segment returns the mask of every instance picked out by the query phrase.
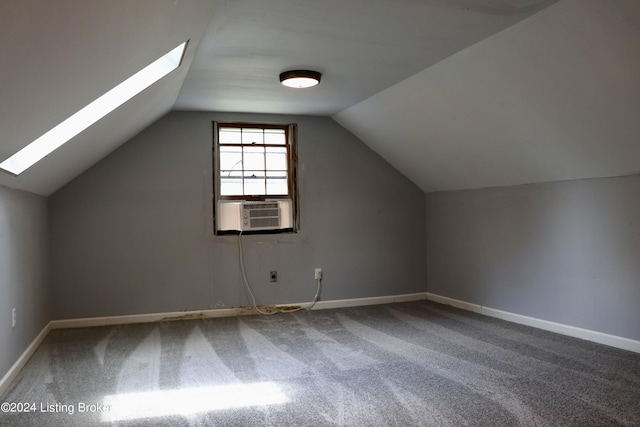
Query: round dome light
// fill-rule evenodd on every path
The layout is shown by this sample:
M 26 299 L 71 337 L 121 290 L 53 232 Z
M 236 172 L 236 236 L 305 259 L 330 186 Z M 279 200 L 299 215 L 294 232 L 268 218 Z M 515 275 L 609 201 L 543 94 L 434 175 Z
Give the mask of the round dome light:
M 307 88 L 315 86 L 320 83 L 321 75 L 319 72 L 308 70 L 293 70 L 291 71 L 287 71 L 280 74 L 280 83 L 288 87 L 295 88 Z

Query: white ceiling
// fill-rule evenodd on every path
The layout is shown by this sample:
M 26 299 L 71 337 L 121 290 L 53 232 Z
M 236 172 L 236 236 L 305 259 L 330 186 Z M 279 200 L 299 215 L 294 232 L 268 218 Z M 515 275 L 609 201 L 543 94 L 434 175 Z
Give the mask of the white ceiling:
M 17 178 L 0 172 L 0 184 L 45 195 L 51 194 L 171 109 L 323 115 L 333 117 L 426 191 L 446 190 L 625 174 L 640 172 L 640 78 L 640 2 L 634 0 L 403 0 L 112 0 L 105 2 L 80 0 L 25 0 L 0 3 L 0 161 L 144 66 L 187 39 L 191 42 L 182 67 L 133 99 Z M 293 68 L 311 68 L 323 72 L 322 84 L 301 92 L 279 86 L 278 73 Z
M 22 0 L 0 2 L 0 161 L 5 159 L 124 80 L 186 40 L 191 40 L 181 67 L 104 118 L 16 178 L 0 170 L 0 184 L 44 195 L 50 194 L 78 175 L 170 110 L 174 104 L 193 57 L 195 49 L 211 20 L 214 4 L 208 0 L 111 0 L 107 1 L 83 0 Z
M 556 0 L 321 0 L 241 0 L 222 2 L 216 9 L 213 19 L 201 44 L 175 105 L 175 109 L 190 110 L 333 115 L 481 40 L 519 21 Z M 282 71 L 308 68 L 324 73 L 322 85 L 307 92 L 281 88 L 278 77 Z
M 484 40 L 336 115 L 335 119 L 359 137 L 426 192 L 475 188 L 625 175 L 640 173 L 640 1 L 563 0 L 515 26 Z

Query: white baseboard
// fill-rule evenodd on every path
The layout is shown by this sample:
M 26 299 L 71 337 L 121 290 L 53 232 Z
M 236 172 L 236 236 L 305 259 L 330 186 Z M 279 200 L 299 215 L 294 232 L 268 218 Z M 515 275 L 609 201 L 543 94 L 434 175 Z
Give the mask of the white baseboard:
M 156 313 L 134 315 L 112 316 L 58 320 L 50 321 L 51 329 L 59 329 L 117 325 L 163 321 L 196 319 L 203 318 L 213 318 L 255 314 L 259 313 L 252 307 L 237 307 L 233 308 L 227 308 L 191 311 Z M 313 310 L 349 307 L 372 305 L 400 302 L 423 300 L 427 300 L 427 292 L 420 293 L 386 296 L 337 300 L 319 301 L 313 306 Z M 282 308 L 289 307 L 293 308 L 310 306 L 309 302 L 296 304 L 281 304 L 273 307 Z
M 392 303 L 413 301 L 424 300 L 428 299 L 428 293 L 424 292 L 420 293 L 417 293 L 387 296 L 363 298 L 350 299 L 323 301 L 317 302 L 313 308 L 314 310 L 319 309 L 325 309 L 340 308 L 373 305 Z M 306 304 L 301 304 L 299 305 L 303 306 Z
M 602 344 L 638 353 L 640 353 L 640 341 L 630 339 L 576 327 L 513 313 L 495 309 L 430 293 L 427 293 L 427 299 L 436 302 L 473 312 L 545 330 Z
M 132 315 L 111 316 L 57 320 L 51 321 L 52 329 L 63 329 L 102 326 L 119 325 L 141 323 L 148 323 L 161 321 L 182 320 L 204 318 L 226 317 L 247 314 L 254 310 L 251 308 L 240 307 L 242 308 L 232 308 L 216 309 L 196 311 L 190 311 L 155 313 Z
M 38 348 L 51 329 L 51 323 L 50 321 L 36 337 L 0 381 L 0 395 L 4 394 L 8 387 Z

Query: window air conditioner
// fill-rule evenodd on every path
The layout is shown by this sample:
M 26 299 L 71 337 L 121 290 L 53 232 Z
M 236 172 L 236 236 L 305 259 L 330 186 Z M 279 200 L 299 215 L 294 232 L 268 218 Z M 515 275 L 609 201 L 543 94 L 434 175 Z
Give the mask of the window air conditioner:
M 254 230 L 268 230 L 281 228 L 281 211 L 279 202 L 275 201 L 271 202 L 250 202 L 246 201 L 242 203 L 242 211 L 241 226 L 243 231 Z
M 274 200 L 258 201 L 219 201 L 218 206 L 218 212 L 217 231 L 232 231 L 230 230 L 245 231 L 283 230 L 293 228 L 293 206 L 291 198 Z

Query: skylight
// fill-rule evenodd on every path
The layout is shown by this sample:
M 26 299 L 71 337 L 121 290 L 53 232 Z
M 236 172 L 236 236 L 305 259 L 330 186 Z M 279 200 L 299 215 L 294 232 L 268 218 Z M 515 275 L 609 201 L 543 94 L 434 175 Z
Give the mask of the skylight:
M 93 124 L 174 70 L 180 65 L 187 43 L 184 42 L 166 54 L 121 83 L 65 120 L 1 163 L 0 168 L 14 175 L 18 175 Z

